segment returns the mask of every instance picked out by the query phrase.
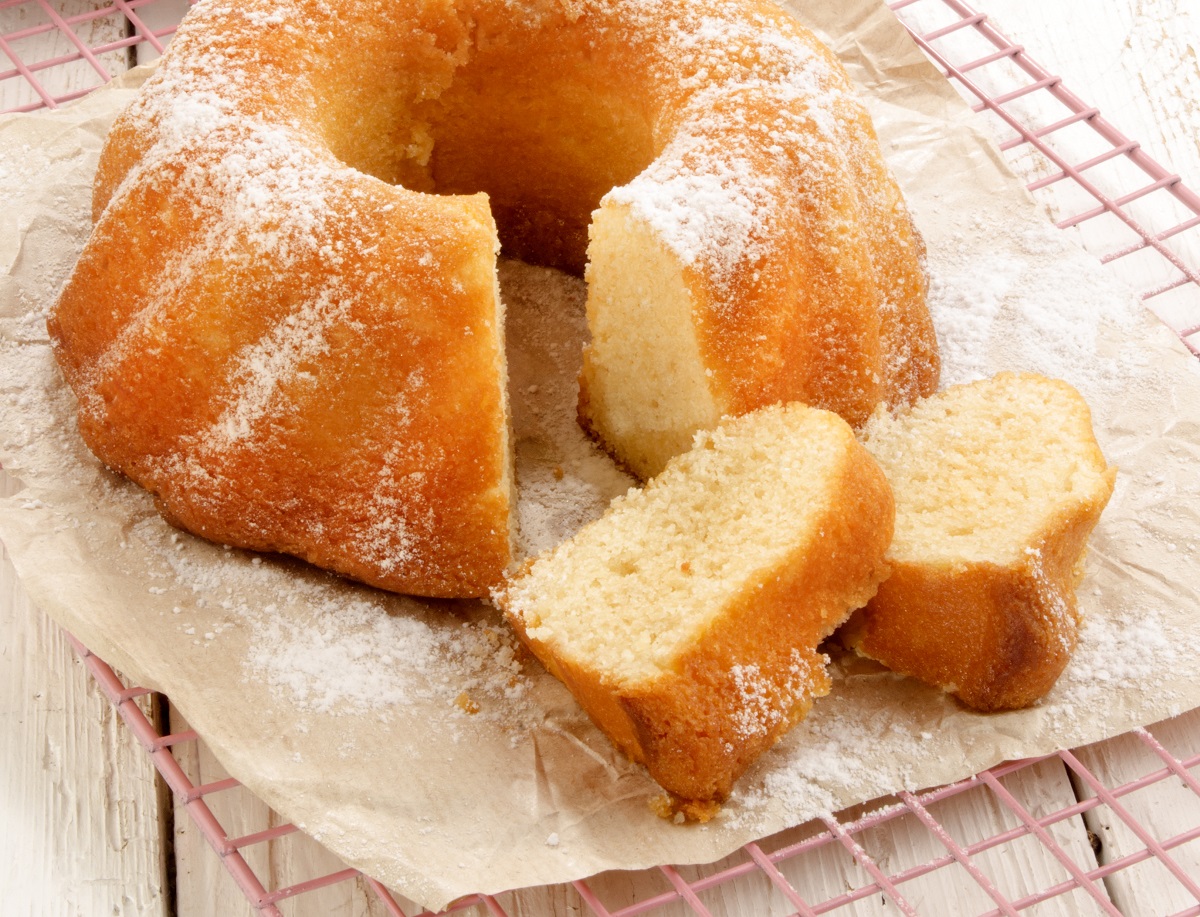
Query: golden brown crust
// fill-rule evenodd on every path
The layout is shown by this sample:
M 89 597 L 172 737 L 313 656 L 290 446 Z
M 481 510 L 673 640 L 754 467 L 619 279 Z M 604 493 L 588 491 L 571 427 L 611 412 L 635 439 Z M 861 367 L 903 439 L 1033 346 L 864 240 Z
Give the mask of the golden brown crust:
M 545 667 L 568 687 L 591 718 L 630 759 L 644 764 L 658 783 L 683 800 L 723 801 L 746 768 L 808 713 L 815 699 L 828 693 L 830 682 L 817 647 L 853 610 L 868 599 L 889 570 L 882 559 L 892 536 L 893 504 L 890 489 L 879 468 L 844 427 L 840 474 L 830 481 L 830 492 L 836 495 L 816 527 L 821 534 L 814 543 L 797 544 L 786 558 L 754 580 L 745 582 L 737 597 L 728 602 L 709 628 L 680 658 L 672 671 L 634 683 L 621 683 L 609 672 L 564 654 L 529 633 L 523 610 L 511 607 L 507 592 L 498 596 L 507 618 Z
M 1052 688 L 1068 662 L 1076 645 L 1080 620 L 1076 605 L 1077 565 L 1104 504 L 1097 500 L 1072 518 L 1058 520 L 1020 566 L 1008 567 L 980 563 L 954 568 L 893 562 L 893 572 L 872 601 L 849 621 L 841 634 L 848 645 L 863 655 L 883 662 L 895 671 L 943 688 L 979 711 L 1018 709 L 1034 703 Z
M 740 265 L 735 278 L 718 278 L 698 268 L 685 271 L 695 303 L 702 357 L 722 414 L 742 414 L 769 404 L 797 401 L 837 413 L 854 426 L 863 423 L 882 398 L 886 363 L 880 336 L 880 296 L 867 233 L 859 198 L 861 192 L 852 174 L 837 161 L 841 154 L 819 119 L 796 117 L 788 120 L 789 138 L 803 154 L 781 159 L 769 142 L 783 103 L 773 92 L 756 88 L 731 94 L 714 105 L 715 121 L 741 123 L 744 134 L 754 139 L 741 151 L 756 173 L 768 176 L 781 188 L 799 189 L 775 202 L 753 242 L 768 252 L 761 260 Z
M 940 369 L 937 341 L 925 300 L 924 246 L 882 155 L 869 116 L 834 55 L 788 15 L 760 4 L 746 4 L 791 51 L 786 64 L 766 52 L 746 51 L 750 74 L 700 105 L 682 87 L 659 113 L 655 163 L 634 181 L 602 200 L 601 207 L 615 213 L 623 207 L 655 229 L 665 249 L 678 255 L 699 350 L 676 375 L 701 376 L 715 406 L 710 418 L 741 414 L 769 404 L 797 401 L 834 411 L 856 427 L 865 422 L 879 402 L 899 407 L 936 390 Z M 700 421 L 686 413 L 669 420 L 653 408 L 670 395 L 626 367 L 624 358 L 600 339 L 584 362 L 587 426 L 608 449 L 644 477 L 652 476 L 690 439 Z M 691 195 L 703 200 L 712 220 L 705 243 L 692 235 L 697 222 L 685 216 Z M 607 238 L 592 240 L 592 265 L 606 256 Z M 679 76 L 680 87 L 698 84 L 684 65 Z M 590 296 L 589 311 L 612 307 Z M 672 181 L 681 189 L 676 198 L 662 191 Z M 665 176 L 664 183 L 643 181 L 651 171 Z
M 80 432 L 100 459 L 152 491 L 165 518 L 208 539 L 251 549 L 286 552 L 378 587 L 430 596 L 481 596 L 500 581 L 511 557 L 509 453 L 501 312 L 495 294 L 496 229 L 484 196 L 432 197 L 382 183 L 368 172 L 421 187 L 429 184 L 406 160 L 393 160 L 420 140 L 367 123 L 382 110 L 364 95 L 424 94 L 451 75 L 468 29 L 447 3 L 395 4 L 386 17 L 372 3 L 213 4 L 196 11 L 179 31 L 161 68 L 132 108 L 116 120 L 102 154 L 92 200 L 96 229 L 48 324 L 57 356 L 80 401 Z M 349 60 L 321 53 L 324 45 L 362 46 L 364 54 Z
M 215 541 L 256 550 L 290 553 L 375 586 L 430 596 L 480 595 L 499 582 L 509 561 L 506 418 L 494 289 L 494 228 L 484 200 L 421 197 L 345 171 L 332 171 L 320 194 L 339 217 L 329 221 L 320 240 L 292 259 L 289 285 L 280 285 L 273 261 L 248 259 L 189 274 L 172 247 L 154 244 L 160 237 L 203 238 L 220 216 L 196 205 L 186 186 L 170 178 L 181 168 L 169 162 L 107 207 L 48 325 L 64 372 L 80 397 L 80 432 L 98 458 L 153 492 L 164 515 L 175 524 Z M 440 270 L 378 272 L 378 263 L 411 264 L 428 257 Z M 294 353 L 287 375 L 274 378 L 270 363 Z M 341 274 L 330 282 L 323 260 L 336 251 Z M 130 250 L 144 253 L 139 262 L 121 257 Z
M 425 0 L 380 4 L 367 0 L 209 0 L 191 13 L 146 89 L 114 126 L 101 157 L 93 200 L 95 231 L 49 322 L 56 353 L 80 402 L 80 430 L 99 458 L 153 492 L 167 517 L 205 537 L 248 548 L 289 552 L 384 588 L 437 596 L 479 596 L 497 582 L 510 556 L 510 488 L 501 308 L 493 295 L 496 222 L 508 250 L 535 261 L 581 270 L 589 219 L 605 191 L 638 177 L 696 118 L 727 122 L 760 152 L 773 141 L 753 128 L 781 112 L 796 120 L 825 81 L 842 93 L 848 141 L 865 139 L 865 117 L 835 61 L 791 17 L 766 0 L 570 0 Z M 791 397 L 834 407 L 856 421 L 889 389 L 889 359 L 880 349 L 879 283 L 869 262 L 899 259 L 886 240 L 898 219 L 891 181 L 875 150 L 837 172 L 827 197 L 793 193 L 795 180 L 817 186 L 823 162 L 761 176 L 795 198 L 751 240 L 763 250 L 722 283 L 745 294 L 702 320 L 715 386 L 730 391 L 730 411 Z M 768 328 L 760 321 L 782 301 L 804 307 Z M 845 223 L 846 245 L 815 237 Z M 856 203 L 854 185 L 869 187 L 879 206 Z M 362 52 L 348 58 L 329 50 L 350 46 Z
M 822 522 L 825 535 L 820 544 L 799 546 L 787 563 L 768 579 L 747 584 L 740 601 L 730 604 L 710 634 L 683 658 L 681 670 L 653 685 L 635 686 L 621 701 L 637 733 L 639 749 L 652 776 L 668 790 L 687 800 L 725 800 L 739 776 L 809 712 L 815 699 L 828 694 L 831 684 L 818 646 L 861 603 L 868 599 L 889 570 L 882 558 L 892 535 L 892 496 L 884 478 L 872 461 L 856 454 L 844 470 L 841 505 Z M 759 697 L 761 716 L 747 723 L 745 703 L 748 689 Z
M 871 258 L 879 315 L 879 345 L 882 363 L 880 401 L 893 408 L 905 406 L 936 392 L 940 377 L 940 358 L 935 331 L 926 303 L 928 280 L 925 269 L 925 246 L 897 185 L 882 159 L 873 124 L 864 106 L 839 99 L 836 104 L 837 122 L 845 133 L 846 166 L 857 188 L 871 190 L 858 196 L 859 218 Z
M 838 634 L 841 641 L 861 654 L 955 695 L 966 705 L 981 712 L 1025 708 L 1045 695 L 1060 677 L 1076 645 L 1080 622 L 1075 596 L 1088 540 L 1111 494 L 1115 477 L 1091 435 L 1089 411 L 1077 393 L 1059 381 L 1007 373 L 973 385 L 982 392 L 988 387 L 1028 386 L 1030 392 L 1054 388 L 1063 393 L 1057 407 L 1074 415 L 1057 414 L 1051 422 L 1079 432 L 1077 474 L 1095 481 L 1086 492 L 1074 494 L 1042 493 L 1031 499 L 1044 500 L 1045 516 L 1037 532 L 1020 547 L 1019 560 L 1012 562 L 922 557 L 919 549 L 908 548 L 903 557 L 888 554 L 893 571 L 867 606 L 856 613 Z M 1036 476 L 1038 444 L 1029 442 L 1026 449 L 1029 465 L 1005 473 Z M 961 432 L 969 441 L 970 427 Z M 897 489 L 898 505 L 904 501 Z
M 935 332 L 925 301 L 924 245 L 878 147 L 873 125 L 836 59 L 812 37 L 813 48 L 826 58 L 840 92 L 805 104 L 828 105 L 838 132 L 831 138 L 821 120 L 798 120 L 788 126 L 804 155 L 780 163 L 765 138 L 779 119 L 780 100 L 769 92 L 741 92 L 725 100 L 727 121 L 746 121 L 746 134 L 762 128 L 765 141 L 751 153 L 757 172 L 775 177 L 780 188 L 820 189 L 818 193 L 795 192 L 780 202 L 767 231 L 785 255 L 746 265 L 746 277 L 738 279 L 737 306 L 732 308 L 701 273 L 690 276 L 698 308 L 706 365 L 716 371 L 711 383 L 725 414 L 739 414 L 776 402 L 799 401 L 836 412 L 855 427 L 865 422 L 879 402 L 899 408 L 935 391 L 941 373 Z

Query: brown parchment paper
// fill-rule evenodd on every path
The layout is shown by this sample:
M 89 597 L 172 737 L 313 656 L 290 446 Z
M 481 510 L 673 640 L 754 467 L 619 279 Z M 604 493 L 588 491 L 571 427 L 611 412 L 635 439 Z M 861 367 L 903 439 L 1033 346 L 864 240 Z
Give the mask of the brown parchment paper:
M 1103 449 L 1120 470 L 1116 491 L 1094 537 L 1079 601 L 1088 622 L 1076 658 L 1049 698 L 1029 711 L 987 716 L 968 713 L 938 693 L 853 660 L 836 659 L 834 693 L 748 774 L 718 818 L 704 826 L 670 824 L 651 812 L 656 785 L 613 752 L 558 684 L 518 652 L 493 610 L 481 606 L 422 603 L 357 587 L 287 560 L 252 557 L 176 533 L 157 518 L 149 496 L 99 467 L 74 432 L 74 406 L 49 353 L 44 314 L 87 237 L 91 174 L 106 126 L 131 96 L 139 75 L 58 112 L 0 120 L 0 464 L 23 488 L 0 504 L 0 535 L 32 600 L 128 677 L 167 693 L 235 777 L 346 860 L 425 906 L 437 909 L 461 894 L 559 882 L 605 870 L 716 860 L 748 841 L 890 791 L 947 783 L 1000 761 L 1095 741 L 1200 705 L 1200 600 L 1196 552 L 1200 526 L 1200 370 L 1178 341 L 1047 220 L 1005 168 L 967 109 L 878 0 L 804 3 L 796 13 L 828 38 L 859 82 L 928 245 L 933 307 L 951 383 L 1010 369 L 1036 369 L 1074 382 L 1090 401 Z M 578 332 L 579 285 L 536 270 L 508 266 L 505 297 L 525 302 L 514 375 L 523 499 L 563 526 L 592 516 L 628 482 L 571 438 L 536 381 L 547 365 L 565 379 L 572 368 L 545 320 L 558 309 L 570 312 L 567 332 Z M 566 493 L 549 494 L 547 468 L 566 463 Z

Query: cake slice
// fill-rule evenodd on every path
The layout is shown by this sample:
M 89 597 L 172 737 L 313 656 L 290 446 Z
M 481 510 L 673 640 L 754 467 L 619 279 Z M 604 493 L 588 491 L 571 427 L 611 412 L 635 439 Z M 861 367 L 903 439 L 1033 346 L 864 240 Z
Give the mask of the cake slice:
M 794 404 L 764 408 L 697 435 L 693 449 L 675 458 L 644 488 L 617 499 L 604 516 L 540 558 L 496 596 L 511 623 L 548 670 L 565 683 L 597 725 L 633 760 L 642 763 L 663 787 L 684 801 L 717 802 L 727 797 L 736 778 L 830 689 L 820 642 L 870 597 L 887 572 L 883 558 L 892 534 L 893 502 L 884 476 L 845 422 L 832 413 Z
M 893 572 L 869 604 L 842 629 L 840 639 L 860 654 L 947 691 L 976 710 L 991 711 L 1029 706 L 1049 691 L 1065 667 L 1076 644 L 1080 621 L 1075 598 L 1087 541 L 1112 491 L 1116 470 L 1109 467 L 1096 442 L 1087 405 L 1069 384 L 1035 375 L 1003 373 L 991 379 L 949 389 L 896 416 L 879 411 L 863 431 L 864 444 L 882 466 L 894 491 L 896 506 L 895 536 L 887 558 Z

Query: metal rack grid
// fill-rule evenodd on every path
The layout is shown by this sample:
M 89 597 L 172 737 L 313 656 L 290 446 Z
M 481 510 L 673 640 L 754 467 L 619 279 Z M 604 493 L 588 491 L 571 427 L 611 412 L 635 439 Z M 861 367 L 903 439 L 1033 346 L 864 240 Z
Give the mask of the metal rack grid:
M 1181 757 L 1146 728 L 1129 733 L 1154 764 L 1134 779 L 1110 786 L 1073 751 L 1006 763 L 950 785 L 919 793 L 903 792 L 860 815 L 826 816 L 795 841 L 786 834 L 745 845 L 740 854 L 712 869 L 660 866 L 664 890 L 628 904 L 614 905 L 586 879 L 570 883 L 575 896 L 596 917 L 633 917 L 681 904 L 689 914 L 712 917 L 703 897 L 716 887 L 765 880 L 798 917 L 815 917 L 880 894 L 906 917 L 921 915 L 906 896 L 906 886 L 936 871 L 958 867 L 966 882 L 974 882 L 986 904 L 975 912 L 982 917 L 1014 917 L 1058 896 L 1081 896 L 1096 912 L 1121 917 L 1105 886 L 1110 879 L 1151 861 L 1159 865 L 1161 880 L 1174 882 L 1195 905 L 1174 912 L 1173 917 L 1200 916 L 1200 883 L 1174 853 L 1200 839 L 1200 824 L 1166 838 L 1156 838 L 1123 801 L 1148 788 L 1175 781 L 1200 799 L 1200 780 L 1190 771 L 1200 767 L 1200 752 Z M 207 800 L 240 786 L 233 778 L 195 786 L 171 752 L 174 746 L 201 740 L 194 731 L 162 734 L 136 702 L 150 691 L 125 685 L 112 669 L 73 638 L 68 638 L 105 696 L 115 707 L 255 910 L 271 917 L 282 917 L 279 904 L 331 885 L 362 878 L 391 917 L 434 917 L 431 913 L 401 902 L 379 883 L 348 867 L 284 887 L 268 890 L 241 852 L 299 831 L 289 823 L 241 837 L 228 837 Z M 1047 887 L 1006 894 L 980 862 L 989 851 L 1003 851 L 1027 839 L 1042 845 L 1062 867 L 1062 879 Z M 1070 819 L 1087 818 L 1103 808 L 1139 840 L 1139 849 L 1108 859 L 1100 857 L 1081 863 L 1054 835 L 1053 827 Z M 799 859 L 842 848 L 861 871 L 862 883 L 838 895 L 812 900 L 787 873 Z M 1058 761 L 1081 789 L 1076 804 L 1039 815 L 1007 785 L 1009 777 Z M 987 793 L 1007 813 L 1011 828 L 966 840 L 955 836 L 936 816 L 937 806 L 966 793 Z M 868 853 L 865 834 L 901 820 L 911 820 L 933 838 L 940 853 L 895 869 L 885 867 Z M 440 914 L 473 914 L 512 917 L 501 896 L 473 895 L 456 902 Z M 1192 715 L 1191 727 L 1200 730 L 1200 719 Z
M 845 813 L 745 847 L 739 855 L 708 868 L 661 867 L 662 891 L 619 906 L 607 901 L 595 882 L 573 882 L 573 895 L 597 917 L 630 917 L 671 907 L 704 917 L 706 892 L 740 882 L 766 883 L 800 917 L 823 914 L 878 895 L 906 916 L 919 914 L 908 891 L 925 875 L 953 869 L 979 890 L 984 916 L 1035 913 L 1040 903 L 1073 895 L 1099 913 L 1121 914 L 1108 893 L 1109 882 L 1149 862 L 1159 865 L 1158 880 L 1176 885 L 1187 904 L 1174 917 L 1200 916 L 1200 883 L 1179 860 L 1179 852 L 1200 838 L 1200 824 L 1166 838 L 1155 838 L 1126 803 L 1141 790 L 1170 783 L 1200 799 L 1199 753 L 1172 751 L 1149 730 L 1139 729 L 1126 736 L 1146 754 L 1147 769 L 1135 778 L 1110 786 L 1074 752 L 1005 764 L 949 786 L 878 801 L 861 813 Z M 1117 249 L 1096 251 L 1102 261 L 1152 281 L 1140 287 L 1147 306 L 1176 316 L 1175 327 L 1189 348 L 1200 356 L 1200 272 L 1177 245 L 1200 226 L 1200 197 L 1028 56 L 961 0 L 894 0 L 890 3 L 920 46 L 979 111 L 999 127 L 1000 145 L 1031 178 L 1027 187 L 1049 207 L 1060 227 L 1078 231 L 1085 246 L 1096 245 L 1088 225 L 1116 219 L 1133 237 Z M 79 98 L 132 64 L 161 53 L 186 0 L 94 0 L 85 11 L 63 16 L 46 0 L 0 0 L 0 48 L 13 64 L 0 72 L 0 93 L 19 82 L 17 102 L 4 95 L 7 111 L 30 111 Z M 356 879 L 366 882 L 388 915 L 414 917 L 420 909 L 399 900 L 378 883 L 347 867 L 281 888 L 267 889 L 241 852 L 297 833 L 290 823 L 242 837 L 229 837 L 208 801 L 239 786 L 232 778 L 195 786 L 171 749 L 201 740 L 195 732 L 162 733 L 137 703 L 149 691 L 125 685 L 108 665 L 72 639 L 83 662 L 252 905 L 263 915 L 282 915 L 281 906 L 317 889 Z M 1039 843 L 1062 867 L 1062 879 L 1049 887 L 1014 892 L 1001 886 L 982 863 L 989 853 L 1023 842 Z M 1102 809 L 1137 839 L 1136 850 L 1110 858 L 1101 855 L 1099 838 L 1084 863 L 1055 837 L 1054 826 L 1076 818 L 1088 819 Z M 1011 825 L 1002 831 L 972 838 L 957 837 L 936 817 L 939 804 L 967 793 L 988 793 Z M 792 864 L 824 852 L 851 858 L 863 881 L 839 894 L 816 900 L 788 876 Z M 1009 778 L 1051 763 L 1064 769 L 1078 791 L 1075 805 L 1039 814 L 1007 786 Z M 933 854 L 921 862 L 886 864 L 868 853 L 870 831 L 906 819 L 931 838 Z M 63 53 L 38 60 L 21 59 L 22 40 L 57 30 L 65 41 Z M 502 896 L 470 896 L 442 912 L 509 915 Z M 1186 721 L 1192 735 L 1200 733 L 1200 717 L 1194 711 Z M 1171 206 L 1144 207 L 1151 197 L 1170 196 Z M 88 41 L 100 22 L 107 23 L 104 40 Z M 1178 216 L 1163 224 L 1162 212 Z
M 5 104 L 3 111 L 23 112 L 56 107 L 81 97 L 138 63 L 144 63 L 162 53 L 186 7 L 175 3 L 169 12 L 162 0 L 97 0 L 91 3 L 75 4 L 78 8 L 68 12 L 47 0 L 0 0 L 0 50 L 8 59 L 0 59 L 0 78 L 0 99 L 7 88 L 16 100 Z M 48 36 L 58 48 L 58 53 L 45 54 Z M 35 46 L 40 53 L 27 53 Z
M 915 41 L 979 112 L 991 120 L 1000 148 L 1019 172 L 1028 178 L 1027 188 L 1049 208 L 1060 228 L 1078 230 L 1081 243 L 1136 288 L 1146 304 L 1174 327 L 1191 351 L 1200 356 L 1200 266 L 1181 253 L 1179 242 L 1200 240 L 1200 196 L 1081 98 L 989 23 L 988 17 L 959 0 L 893 0 L 888 5 L 901 18 Z M 1115 248 L 1105 248 L 1099 238 L 1111 239 L 1111 222 L 1120 223 L 1130 241 Z

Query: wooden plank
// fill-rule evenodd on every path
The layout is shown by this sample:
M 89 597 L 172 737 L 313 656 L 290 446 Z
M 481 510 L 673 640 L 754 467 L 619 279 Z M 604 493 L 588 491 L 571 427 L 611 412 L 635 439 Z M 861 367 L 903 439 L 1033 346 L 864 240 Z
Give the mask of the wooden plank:
M 4 889 L 0 908 L 5 914 L 68 915 L 169 915 L 172 907 L 164 885 L 164 844 L 159 817 L 159 798 L 153 766 L 68 644 L 57 625 L 31 605 L 17 581 L 7 554 L 0 546 L 0 809 L 0 889 Z M 0 471 L 0 494 L 16 490 Z
M 177 879 L 180 917 L 205 917 L 254 913 L 185 814 L 178 810 L 176 835 Z M 1066 871 L 1044 846 L 1026 837 L 977 856 L 973 862 L 1009 901 L 1066 880 Z M 780 870 L 809 903 L 819 903 L 872 881 L 839 844 L 782 863 Z M 338 870 L 337 860 L 308 838 L 300 834 L 245 850 L 245 856 L 260 877 L 276 888 Z M 955 914 L 988 911 L 996 903 L 957 863 L 903 885 L 901 893 L 921 913 L 938 913 L 940 908 L 953 906 Z M 796 912 L 793 903 L 758 871 L 700 893 L 702 903 L 714 917 L 782 917 Z M 930 809 L 960 844 L 968 845 L 1016 826 L 1017 818 L 984 787 Z M 910 815 L 858 837 L 883 869 L 892 872 L 945 855 L 946 849 Z M 1003 783 L 1035 817 L 1072 805 L 1076 799 L 1060 762 L 1050 761 L 1005 777 Z M 617 910 L 673 889 L 661 870 L 635 872 L 611 872 L 589 879 L 587 884 L 609 910 Z M 571 885 L 519 890 L 499 896 L 500 906 L 511 916 L 588 913 L 587 905 Z M 295 914 L 381 914 L 386 912 L 361 881 L 307 894 L 289 905 Z M 241 788 L 209 797 L 214 811 L 233 837 L 264 830 L 278 823 L 276 815 Z M 1096 867 L 1085 826 L 1077 817 L 1047 829 L 1085 871 Z M 201 743 L 178 747 L 176 755 L 194 781 L 222 780 L 226 774 Z M 1081 889 L 1049 900 L 1027 912 L 1043 917 L 1101 914 L 1101 910 Z M 895 906 L 875 895 L 831 912 L 839 917 L 895 914 Z M 741 851 L 726 860 L 700 867 L 681 867 L 679 873 L 688 883 L 749 859 Z M 821 828 L 805 826 L 763 842 L 764 849 L 773 850 Z M 679 900 L 654 910 L 665 917 L 693 915 L 690 904 Z M 398 899 L 408 914 L 419 910 L 409 902 Z
M 81 23 L 71 28 L 76 40 L 57 26 L 33 36 L 10 41 L 11 50 L 26 66 L 78 53 L 80 44 L 90 49 L 125 37 L 126 21 L 121 15 L 111 14 Z M 98 86 L 129 69 L 132 61 L 131 53 L 122 48 L 98 55 L 99 69 L 82 59 L 34 72 L 35 77 L 47 92 L 54 97 Z M 0 35 L 5 35 L 53 22 L 36 3 L 26 2 L 0 8 Z M 39 96 L 30 83 L 21 76 L 0 82 L 0 110 L 7 110 L 37 101 Z M 56 0 L 54 7 L 64 19 L 109 7 L 109 0 Z M 0 54 L 0 71 L 9 70 L 13 65 L 4 54 Z
M 1003 898 L 1012 901 L 1067 880 L 1068 873 L 1048 849 L 1028 835 L 969 858 L 972 865 Z M 908 904 L 921 914 L 967 914 L 989 912 L 998 904 L 964 866 L 956 862 L 896 887 Z M 982 786 L 929 806 L 928 811 L 962 849 L 1020 825 L 1018 817 L 987 788 Z M 885 873 L 895 873 L 949 856 L 951 852 L 911 813 L 857 835 L 856 839 Z M 782 871 L 808 902 L 820 902 L 869 883 L 868 876 L 841 847 L 823 847 L 817 856 L 787 862 Z M 1061 764 L 1050 760 L 1003 777 L 1000 783 L 1036 818 L 1072 805 L 1076 800 Z M 1086 871 L 1096 866 L 1084 824 L 1072 818 L 1049 827 L 1046 832 Z M 1027 912 L 1042 917 L 1074 917 L 1102 912 L 1083 890 L 1050 899 Z M 898 911 L 883 895 L 877 894 L 830 912 L 838 917 L 885 917 Z
M 1091 0 L 1058 0 L 1053 5 L 1033 0 L 989 0 L 982 4 L 992 21 L 1012 39 L 1025 45 L 1031 55 L 1054 73 L 1062 73 L 1066 81 L 1127 133 L 1140 141 L 1151 155 L 1182 173 L 1194 187 L 1200 187 L 1200 140 L 1194 131 L 1200 118 L 1200 71 L 1195 52 L 1200 36 L 1200 9 L 1190 0 L 1145 0 L 1098 4 Z
M 177 25 L 192 5 L 186 0 L 160 0 L 138 10 L 138 16 L 147 29 L 154 32 Z M 149 42 L 141 42 L 136 47 L 136 63 L 140 65 L 151 63 L 160 56 Z
M 1161 861 L 1154 859 L 1124 868 L 1107 879 L 1111 895 L 1129 917 L 1151 917 L 1179 912 L 1200 904 L 1200 899 L 1186 890 Z M 1177 777 L 1172 777 L 1120 798 L 1119 803 L 1157 840 L 1164 841 L 1200 826 L 1200 796 Z M 1164 767 L 1163 761 L 1135 736 L 1125 736 L 1077 751 L 1078 760 L 1110 789 L 1152 774 Z M 1087 822 L 1101 843 L 1100 862 L 1107 864 L 1147 849 L 1133 829 L 1107 805 L 1088 813 Z M 1200 754 L 1200 709 L 1154 726 L 1149 730 L 1170 753 L 1181 759 Z M 1184 874 L 1200 884 L 1200 840 L 1195 840 L 1167 852 Z M 1082 799 L 1096 795 L 1081 779 L 1076 782 Z M 1193 779 L 1200 779 L 1200 769 L 1192 769 Z
M 256 913 L 181 804 L 176 799 L 174 815 L 175 868 L 177 896 L 177 917 L 251 917 Z M 244 848 L 241 854 L 269 892 L 335 873 L 346 866 L 317 842 L 298 831 L 284 837 Z M 285 915 L 321 915 L 329 917 L 385 917 L 388 911 L 361 877 L 307 893 L 279 904 Z M 240 786 L 204 797 L 229 838 L 243 837 L 283 825 L 284 821 L 247 789 Z M 196 786 L 222 780 L 229 775 L 201 740 L 174 746 L 174 756 L 190 779 Z M 171 732 L 180 732 L 189 728 L 181 713 L 171 708 Z M 409 902 L 397 899 L 409 914 L 420 911 Z
M 6 913 L 168 915 L 173 905 L 165 881 L 166 845 L 160 817 L 162 796 L 153 766 L 95 684 L 57 626 L 28 602 L 0 545 L 0 750 L 0 811 L 4 812 L 4 831 L 0 833 L 0 879 Z M 56 30 L 10 43 L 13 50 L 27 64 L 75 51 L 76 47 L 66 33 Z M 79 62 L 37 75 L 48 91 L 57 94 L 100 84 L 103 77 L 89 64 Z M 0 8 L 0 35 L 49 20 L 32 3 Z M 75 28 L 75 33 L 86 46 L 113 40 L 123 35 L 123 22 L 109 16 Z M 35 101 L 37 94 L 23 78 L 0 82 L 0 109 Z M 63 0 L 56 7 L 64 17 L 105 6 L 102 0 Z M 106 74 L 115 75 L 127 68 L 126 54 L 103 55 L 100 62 Z M 0 494 L 15 494 L 18 485 L 0 471 Z M 148 699 L 143 712 L 154 715 Z M 6 57 L 0 67 L 11 67 Z
M 975 856 L 971 864 L 1009 901 L 1067 881 L 1068 873 L 1051 852 L 1031 837 L 1023 837 Z M 816 906 L 852 890 L 867 887 L 873 880 L 840 843 L 834 842 L 780 862 L 779 871 L 806 904 Z M 955 862 L 900 886 L 903 899 L 920 914 L 966 914 L 987 912 L 998 905 L 963 866 Z M 854 836 L 887 875 L 947 856 L 948 850 L 910 813 Z M 981 787 L 929 807 L 932 814 L 963 848 L 1018 826 L 1019 820 L 988 788 Z M 700 893 L 698 898 L 713 917 L 782 917 L 796 913 L 796 904 L 758 870 Z M 1013 773 L 1000 781 L 1035 818 L 1074 805 L 1076 798 L 1061 761 L 1053 760 Z M 614 911 L 672 890 L 671 882 L 658 870 L 639 872 L 610 872 L 586 882 L 606 908 Z M 501 901 L 515 916 L 589 912 L 573 888 L 560 887 L 524 890 Z M 1076 816 L 1046 829 L 1084 872 L 1097 867 L 1085 824 Z M 1103 913 L 1099 905 L 1079 888 L 1030 908 L 1026 913 L 1044 917 L 1073 917 Z M 896 904 L 877 892 L 827 913 L 840 917 L 881 917 L 897 913 Z M 761 842 L 762 849 L 769 853 L 799 842 L 825 829 L 810 823 Z M 678 869 L 688 883 L 749 861 L 749 855 L 740 851 L 725 860 L 705 866 Z M 678 900 L 653 910 L 663 917 L 692 917 L 696 913 L 688 903 Z M 841 816 L 846 823 L 861 815 L 859 810 Z
M 1152 0 L 1098 4 L 1090 0 L 1045 3 L 1040 0 L 990 0 L 972 5 L 985 10 L 991 23 L 1052 75 L 1061 75 L 1066 86 L 1167 169 L 1176 171 L 1193 191 L 1200 193 L 1200 64 L 1194 49 L 1200 45 L 1200 12 L 1190 0 Z M 1182 276 L 1180 270 L 1152 249 L 1146 249 L 1111 262 L 1107 268 L 1136 291 L 1147 292 Z M 1126 204 L 1124 209 L 1153 234 L 1169 231 L 1194 215 L 1163 189 Z M 1099 257 L 1125 250 L 1141 238 L 1113 215 L 1103 215 L 1071 230 L 1083 246 Z M 1150 185 L 1147 175 L 1122 156 L 1089 168 L 1084 175 L 1112 199 Z M 1113 148 L 1084 123 L 1054 132 L 1047 140 L 1070 165 L 1082 165 Z M 1180 329 L 1200 323 L 1200 288 L 1191 283 L 1152 299 L 1148 304 L 1172 327 Z M 1056 220 L 1077 215 L 1098 206 L 1096 200 L 1068 178 L 1035 193 Z M 1070 113 L 1046 91 L 1040 90 L 1004 105 L 1025 125 L 1052 126 Z M 970 72 L 969 77 L 994 96 L 1031 83 L 1030 77 L 1003 59 Z M 969 27 L 937 40 L 934 45 L 956 63 L 966 63 L 996 49 Z M 1062 170 L 1030 145 L 1022 145 L 1005 154 L 1014 169 L 1028 180 L 1054 177 Z M 902 17 L 926 33 L 958 19 L 941 0 L 928 0 L 903 9 Z M 1187 265 L 1200 267 L 1200 226 L 1173 236 L 1164 244 Z M 1017 136 L 1015 131 L 991 114 L 983 116 L 1000 141 Z

